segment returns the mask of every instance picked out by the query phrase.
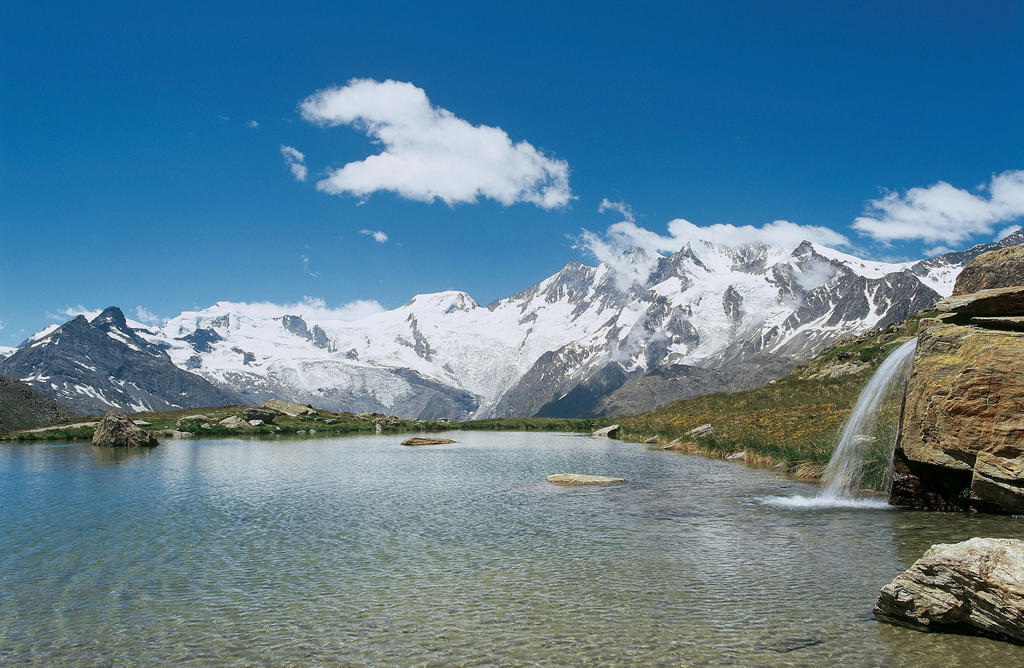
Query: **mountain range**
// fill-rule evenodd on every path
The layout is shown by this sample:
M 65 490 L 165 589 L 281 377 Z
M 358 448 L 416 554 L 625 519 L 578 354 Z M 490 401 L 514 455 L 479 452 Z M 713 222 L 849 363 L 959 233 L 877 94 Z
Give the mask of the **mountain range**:
M 696 394 L 744 389 L 767 383 L 836 341 L 901 321 L 950 294 L 958 272 L 977 255 L 992 249 L 1024 243 L 1024 230 L 1001 241 L 916 262 L 872 262 L 807 241 L 789 249 L 763 244 L 725 244 L 694 240 L 674 254 L 652 256 L 636 248 L 625 257 L 634 269 L 627 277 L 608 264 L 589 266 L 574 262 L 529 289 L 484 306 L 458 290 L 417 296 L 401 307 L 350 321 L 313 302 L 291 306 L 220 302 L 202 310 L 184 312 L 156 327 L 128 321 L 117 307 L 44 329 L 14 350 L 0 351 L 0 372 L 33 386 L 80 414 L 116 409 L 131 411 L 197 407 L 283 398 L 336 410 L 385 413 L 419 419 L 521 416 L 582 416 L 632 413 Z

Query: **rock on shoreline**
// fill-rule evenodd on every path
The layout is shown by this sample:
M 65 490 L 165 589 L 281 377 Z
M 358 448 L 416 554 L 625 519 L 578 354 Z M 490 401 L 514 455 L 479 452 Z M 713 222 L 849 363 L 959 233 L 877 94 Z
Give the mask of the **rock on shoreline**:
M 434 445 L 451 444 L 456 442 L 455 440 L 443 438 L 415 437 L 410 437 L 401 442 L 401 445 L 413 447 L 420 446 Z
M 156 438 L 136 425 L 132 420 L 122 413 L 115 411 L 111 411 L 104 416 L 96 427 L 92 441 L 93 446 L 110 447 L 152 447 L 159 444 Z
M 1024 644 L 1024 542 L 1014 539 L 973 538 L 960 543 L 934 545 L 909 569 L 883 588 L 874 607 L 874 615 L 881 620 L 924 631 L 943 631 L 982 635 Z

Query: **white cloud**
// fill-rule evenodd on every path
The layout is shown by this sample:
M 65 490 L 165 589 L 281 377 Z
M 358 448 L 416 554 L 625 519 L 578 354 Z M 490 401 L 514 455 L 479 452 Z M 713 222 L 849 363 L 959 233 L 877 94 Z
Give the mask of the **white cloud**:
M 371 236 L 376 242 L 381 243 L 386 243 L 389 237 L 386 233 L 381 230 L 377 230 L 361 229 L 360 234 Z
M 4 329 L 5 327 L 5 323 L 2 321 L 0 321 L 0 330 Z
M 307 168 L 305 164 L 305 155 L 292 146 L 282 145 L 280 147 L 281 153 L 286 163 L 289 167 L 294 178 L 299 181 L 305 181 L 307 177 Z
M 306 256 L 302 255 L 300 256 L 302 263 L 304 272 L 309 276 L 315 278 L 320 276 L 319 272 L 314 272 L 310 270 L 310 259 Z
M 83 315 L 89 320 L 96 318 L 102 311 L 102 309 L 90 309 L 80 304 L 72 306 L 67 306 L 61 309 L 55 311 L 47 312 L 46 315 L 47 319 L 64 321 L 75 318 L 79 315 Z
M 988 184 L 978 189 L 983 194 L 974 194 L 941 181 L 931 186 L 912 188 L 902 195 L 896 192 L 889 192 L 882 197 L 868 202 L 865 214 L 854 221 L 852 228 L 875 239 L 886 243 L 897 240 L 919 240 L 930 243 L 960 244 L 978 235 L 991 235 L 995 233 L 995 226 L 1024 216 L 1024 170 L 1011 170 L 993 176 Z
M 135 307 L 135 313 L 138 320 L 143 323 L 149 325 L 156 325 L 161 324 L 164 320 L 144 307 L 140 305 Z
M 259 127 L 259 122 L 255 120 L 250 120 L 246 122 L 246 126 L 250 128 L 254 129 Z
M 439 199 L 449 205 L 475 202 L 481 197 L 490 198 L 506 206 L 521 202 L 529 202 L 546 209 L 564 207 L 572 198 L 568 181 L 569 169 L 567 162 L 549 157 L 524 140 L 514 144 L 508 134 L 499 127 L 471 124 L 445 109 L 432 106 L 424 90 L 409 83 L 390 80 L 351 79 L 346 86 L 327 88 L 312 95 L 301 103 L 301 113 L 306 120 L 324 126 L 352 125 L 383 146 L 383 151 L 333 170 L 316 187 L 323 192 L 366 197 L 377 191 L 390 191 L 408 199 L 429 202 Z
M 1002 229 L 998 232 L 995 238 L 996 241 L 1001 241 L 1015 232 L 1023 228 L 1021 225 L 1012 225 Z
M 377 300 L 357 300 L 334 307 L 329 307 L 324 299 L 305 295 L 301 301 L 293 304 L 278 304 L 267 302 L 240 303 L 247 313 L 255 317 L 270 319 L 285 313 L 301 316 L 311 324 L 316 323 L 323 324 L 330 321 L 350 321 L 357 320 L 380 313 L 385 310 Z M 226 310 L 232 310 L 236 303 L 219 302 Z
M 754 243 L 764 244 L 790 251 L 806 240 L 832 247 L 849 247 L 849 240 L 842 234 L 826 227 L 801 225 L 783 220 L 772 221 L 761 226 L 722 224 L 699 226 L 684 219 L 675 219 L 668 223 L 668 235 L 662 235 L 639 226 L 633 220 L 633 212 L 626 203 L 603 200 L 598 212 L 613 210 L 623 215 L 626 219 L 612 225 L 601 235 L 584 230 L 578 246 L 612 269 L 620 288 L 626 290 L 636 284 L 643 284 L 657 265 L 658 259 L 665 253 L 675 253 L 690 243 L 702 242 L 733 247 Z
M 612 201 L 604 197 L 600 203 L 598 209 L 598 213 L 604 213 L 610 211 L 615 211 L 621 214 L 624 220 L 631 222 L 635 222 L 635 216 L 631 207 L 625 201 Z
M 924 253 L 926 257 L 934 257 L 942 255 L 953 252 L 957 250 L 950 247 L 942 245 L 940 245 L 925 250 Z

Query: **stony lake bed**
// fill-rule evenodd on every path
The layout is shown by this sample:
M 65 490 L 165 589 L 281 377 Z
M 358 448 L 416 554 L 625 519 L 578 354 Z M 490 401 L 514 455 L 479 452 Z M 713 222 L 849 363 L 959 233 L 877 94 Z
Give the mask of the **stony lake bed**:
M 470 665 L 517 664 L 822 665 L 1012 665 L 1024 662 L 1024 647 L 976 637 L 922 633 L 877 622 L 870 612 L 879 590 L 935 544 L 979 536 L 1024 536 L 1024 519 L 1001 516 L 944 514 L 864 508 L 827 508 L 776 503 L 771 497 L 813 496 L 818 486 L 763 469 L 573 434 L 448 432 L 458 442 L 440 447 L 403 448 L 396 434 L 309 439 L 174 439 L 151 449 L 103 449 L 82 443 L 10 444 L 0 448 L 0 663 L 126 664 L 307 663 Z M 546 476 L 564 471 L 625 478 L 625 484 L 580 487 L 549 484 Z

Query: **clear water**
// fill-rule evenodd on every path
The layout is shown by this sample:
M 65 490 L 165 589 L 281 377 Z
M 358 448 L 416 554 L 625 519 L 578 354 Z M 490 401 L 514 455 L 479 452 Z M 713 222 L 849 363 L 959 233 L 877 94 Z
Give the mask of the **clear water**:
M 869 613 L 878 590 L 933 544 L 979 536 L 1021 536 L 1024 522 L 1014 518 L 832 508 L 781 508 L 757 501 L 770 496 L 814 495 L 814 486 L 734 463 L 644 449 L 638 445 L 564 434 L 465 432 L 452 447 L 404 448 L 396 436 L 294 441 L 169 441 L 150 451 L 110 451 L 81 444 L 0 446 L 0 664 L 307 664 L 395 665 L 594 664 L 793 665 L 1023 665 L 1024 648 L 985 639 L 925 634 L 877 623 Z M 548 484 L 544 476 L 562 471 L 625 476 L 627 485 L 572 489 Z
M 861 482 L 865 459 L 871 442 L 865 439 L 874 438 L 874 424 L 879 413 L 880 404 L 894 386 L 900 388 L 905 384 L 906 377 L 909 372 L 917 342 L 916 337 L 899 346 L 884 360 L 861 393 L 841 436 L 840 440 L 822 476 L 822 488 L 818 497 L 828 500 L 848 500 L 856 497 L 862 486 Z M 890 461 L 895 442 L 885 444 Z M 891 473 L 886 473 L 886 493 L 891 483 Z

